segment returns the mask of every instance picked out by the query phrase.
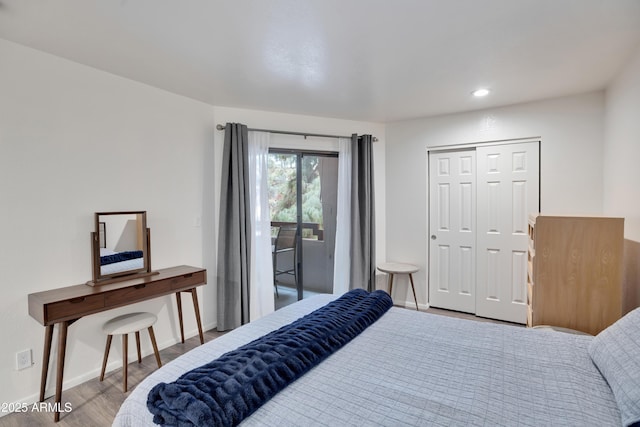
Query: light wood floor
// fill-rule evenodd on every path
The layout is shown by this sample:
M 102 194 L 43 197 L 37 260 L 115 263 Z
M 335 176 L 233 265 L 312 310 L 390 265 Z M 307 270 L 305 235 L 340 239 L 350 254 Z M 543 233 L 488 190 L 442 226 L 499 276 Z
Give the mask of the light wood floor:
M 297 290 L 291 287 L 280 285 L 278 285 L 278 294 L 277 298 L 274 294 L 275 310 L 278 310 L 297 301 Z M 303 298 L 307 298 L 319 294 L 316 292 L 304 290 L 303 294 Z
M 432 314 L 444 315 L 446 316 L 459 318 L 478 321 L 509 325 L 521 327 L 525 327 L 525 325 L 486 318 L 476 316 L 472 314 L 465 313 L 442 309 L 431 307 L 424 311 Z M 412 307 L 408 307 L 409 309 Z
M 97 378 L 84 383 L 63 392 L 63 403 L 70 402 L 73 410 L 62 414 L 58 423 L 53 423 L 53 414 L 46 412 L 41 413 L 33 412 L 8 414 L 0 419 L 0 427 L 49 426 L 69 427 L 110 426 L 121 404 L 138 383 L 157 368 L 154 356 L 150 355 L 143 359 L 141 364 L 134 362 L 128 365 L 128 380 L 129 390 L 127 394 L 122 393 L 122 369 L 117 369 L 107 374 L 104 381 L 100 382 Z M 163 365 L 200 344 L 197 336 L 186 340 L 184 344 L 177 344 L 160 352 Z M 473 315 L 434 308 L 429 308 L 425 312 L 460 318 L 498 323 L 507 323 L 489 319 L 480 318 Z M 224 334 L 214 330 L 205 332 L 205 343 Z M 54 398 L 49 398 L 45 402 L 51 402 Z
M 122 392 L 122 369 L 117 369 L 106 374 L 103 383 L 96 378 L 72 388 L 64 391 L 62 395 L 63 404 L 69 402 L 72 408 L 71 412 L 61 414 L 59 423 L 53 423 L 53 413 L 47 412 L 32 412 L 8 414 L 0 419 L 0 427 L 52 426 L 67 427 L 90 427 L 110 426 L 121 404 L 134 388 L 147 376 L 157 368 L 155 358 L 152 354 L 142 359 L 141 365 L 134 361 L 128 365 L 128 386 L 129 390 L 126 394 Z M 178 343 L 159 352 L 163 364 L 165 364 L 199 345 L 200 339 L 196 336 L 186 340 L 184 344 Z M 224 334 L 213 330 L 205 332 L 205 343 Z M 54 398 L 49 398 L 44 402 L 52 402 Z

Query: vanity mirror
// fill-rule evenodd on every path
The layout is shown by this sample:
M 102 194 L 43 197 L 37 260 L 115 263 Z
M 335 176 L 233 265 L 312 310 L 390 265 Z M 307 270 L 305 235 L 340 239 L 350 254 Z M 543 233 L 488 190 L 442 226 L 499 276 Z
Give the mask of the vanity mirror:
M 150 243 L 150 232 L 146 224 L 146 211 L 127 211 L 125 212 L 95 212 L 95 231 L 91 233 L 92 249 L 92 264 L 93 280 L 87 284 L 96 285 L 110 283 L 131 278 L 154 274 L 151 270 Z

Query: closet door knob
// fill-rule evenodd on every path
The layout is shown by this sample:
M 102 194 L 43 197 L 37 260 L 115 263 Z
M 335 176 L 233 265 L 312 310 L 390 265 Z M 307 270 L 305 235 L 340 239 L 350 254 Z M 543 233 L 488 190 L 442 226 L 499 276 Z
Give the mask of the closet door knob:
M 436 235 L 431 235 L 431 240 L 436 240 Z

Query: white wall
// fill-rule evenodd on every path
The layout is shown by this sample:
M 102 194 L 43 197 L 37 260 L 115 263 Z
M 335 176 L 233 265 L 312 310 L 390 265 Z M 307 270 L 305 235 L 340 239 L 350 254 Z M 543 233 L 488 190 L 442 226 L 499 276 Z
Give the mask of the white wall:
M 39 388 L 44 328 L 28 315 L 27 294 L 85 282 L 91 278 L 90 233 L 93 229 L 93 212 L 101 211 L 147 210 L 152 240 L 152 262 L 154 269 L 183 264 L 202 266 L 208 269 L 209 284 L 199 290 L 205 327 L 215 327 L 215 262 L 220 173 L 223 133 L 215 130 L 216 123 L 241 122 L 253 127 L 336 134 L 371 133 L 381 140 L 375 144 L 377 205 L 378 259 L 384 259 L 385 213 L 385 126 L 380 124 L 211 106 L 6 41 L 0 40 L 0 234 L 0 283 L 3 293 L 0 306 L 0 377 L 2 402 L 36 401 Z M 157 313 L 156 335 L 161 348 L 177 342 L 179 335 L 174 297 L 165 297 L 136 305 L 86 317 L 75 323 L 69 330 L 65 376 L 65 388 L 98 376 L 104 344 L 101 326 L 107 319 L 123 312 L 142 310 Z M 34 367 L 15 372 L 15 353 L 25 349 L 33 349 Z M 196 333 L 193 311 L 187 300 L 184 305 L 185 327 L 189 336 Z M 112 352 L 110 368 L 118 368 L 121 360 L 117 350 Z M 54 368 L 50 368 L 48 394 L 52 393 Z M 151 353 L 150 345 L 144 343 L 143 353 Z
M 608 215 L 625 217 L 625 237 L 640 243 L 640 169 L 639 165 L 640 157 L 640 47 L 615 81 L 606 91 L 606 133 L 604 149 L 604 213 Z
M 420 272 L 415 275 L 419 304 L 427 303 L 427 240 L 428 236 L 427 191 L 427 147 L 532 137 L 541 137 L 541 210 L 548 214 L 602 214 L 603 184 L 602 149 L 604 110 L 604 92 L 583 95 L 471 112 L 387 124 L 387 151 L 386 155 L 387 189 L 387 223 L 386 248 L 388 261 L 407 262 L 420 266 Z M 400 284 L 394 287 L 394 298 L 398 301 L 412 301 L 413 297 L 407 287 Z
M 481 111 L 384 124 L 211 106 L 17 45 L 0 39 L 0 234 L 0 285 L 4 294 L 0 302 L 0 381 L 5 385 L 0 391 L 0 402 L 35 401 L 38 392 L 44 328 L 27 315 L 27 293 L 85 282 L 91 277 L 89 236 L 95 211 L 148 210 L 154 269 L 180 264 L 202 265 L 209 270 L 209 285 L 200 291 L 205 326 L 215 325 L 215 257 L 223 132 L 214 130 L 217 123 L 242 122 L 250 127 L 345 135 L 370 133 L 379 138 L 375 146 L 377 261 L 408 261 L 422 268 L 416 278 L 419 302 L 427 303 L 427 204 L 426 147 L 539 136 L 542 141 L 541 195 L 543 212 L 551 214 L 602 214 L 606 214 L 625 215 L 627 237 L 640 240 L 640 198 L 634 184 L 639 182 L 639 170 L 633 163 L 640 153 L 640 126 L 635 114 L 640 106 L 640 52 L 605 95 L 601 92 Z M 155 312 L 160 317 L 155 332 L 162 347 L 178 341 L 174 298 L 164 298 L 85 318 L 70 327 L 65 377 L 69 386 L 98 375 L 104 342 L 100 327 L 105 320 L 123 311 L 138 309 Z M 13 369 L 16 351 L 32 348 L 36 365 L 19 373 Z M 394 293 L 396 300 L 413 301 L 409 290 L 399 280 Z M 195 333 L 192 309 L 185 303 L 186 330 Z M 279 142 L 308 148 L 310 140 L 288 138 Z M 607 124 L 606 141 L 603 145 L 605 115 Z M 119 365 L 114 351 L 112 367 Z
M 623 272 L 623 298 L 625 303 L 624 310 L 628 311 L 640 305 L 640 169 L 637 164 L 640 157 L 640 121 L 637 116 L 640 109 L 640 45 L 634 56 L 606 91 L 605 139 L 604 148 L 604 214 L 612 216 L 625 217 L 625 232 Z
M 106 248 L 116 252 L 136 250 L 142 248 L 138 244 L 138 240 L 139 229 L 141 233 L 142 227 L 138 225 L 137 217 L 134 213 L 130 215 L 113 215 L 101 216 L 99 220 L 104 223 Z
M 214 132 L 213 107 L 5 41 L 0 40 L 0 234 L 0 286 L 3 294 L 0 300 L 0 402 L 36 401 L 39 388 L 44 328 L 28 315 L 27 294 L 85 282 L 91 278 L 90 238 L 95 211 L 147 210 L 150 230 L 154 269 L 183 264 L 209 267 L 213 260 L 203 258 L 203 231 L 213 219 L 203 218 L 203 200 L 213 199 L 208 186 L 204 184 L 205 166 L 213 163 L 205 158 L 206 148 L 213 145 Z M 161 347 L 176 343 L 179 336 L 174 298 L 164 297 L 152 301 L 83 318 L 70 327 L 65 374 L 66 386 L 98 376 L 104 348 L 103 321 L 122 312 L 141 310 L 157 313 L 156 336 Z M 23 371 L 15 371 L 15 352 L 32 348 L 35 365 Z M 196 331 L 193 309 L 188 298 L 185 304 L 185 328 L 192 336 Z M 114 345 L 111 368 L 120 367 L 120 345 Z M 143 339 L 145 354 L 152 352 L 147 339 Z M 194 227 L 197 218 L 202 218 L 203 228 Z M 49 375 L 49 391 L 53 391 L 53 375 Z M 203 313 L 208 314 L 205 300 Z

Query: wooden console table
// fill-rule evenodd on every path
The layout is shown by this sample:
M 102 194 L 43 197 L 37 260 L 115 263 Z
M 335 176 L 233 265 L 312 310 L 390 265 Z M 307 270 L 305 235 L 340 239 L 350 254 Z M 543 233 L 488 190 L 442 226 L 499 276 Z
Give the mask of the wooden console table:
M 46 328 L 45 335 L 40 393 L 40 402 L 44 401 L 44 397 L 50 357 L 54 325 L 58 324 L 59 333 L 55 399 L 56 408 L 60 409 L 66 346 L 67 332 L 68 326 L 84 316 L 175 293 L 177 301 L 182 342 L 184 343 L 184 332 L 181 302 L 181 292 L 191 293 L 201 344 L 205 343 L 204 338 L 196 291 L 197 287 L 206 284 L 206 269 L 187 266 L 180 266 L 160 270 L 151 276 L 96 286 L 89 286 L 83 284 L 35 293 L 28 295 L 29 314 Z M 60 412 L 54 412 L 54 420 L 59 422 Z

